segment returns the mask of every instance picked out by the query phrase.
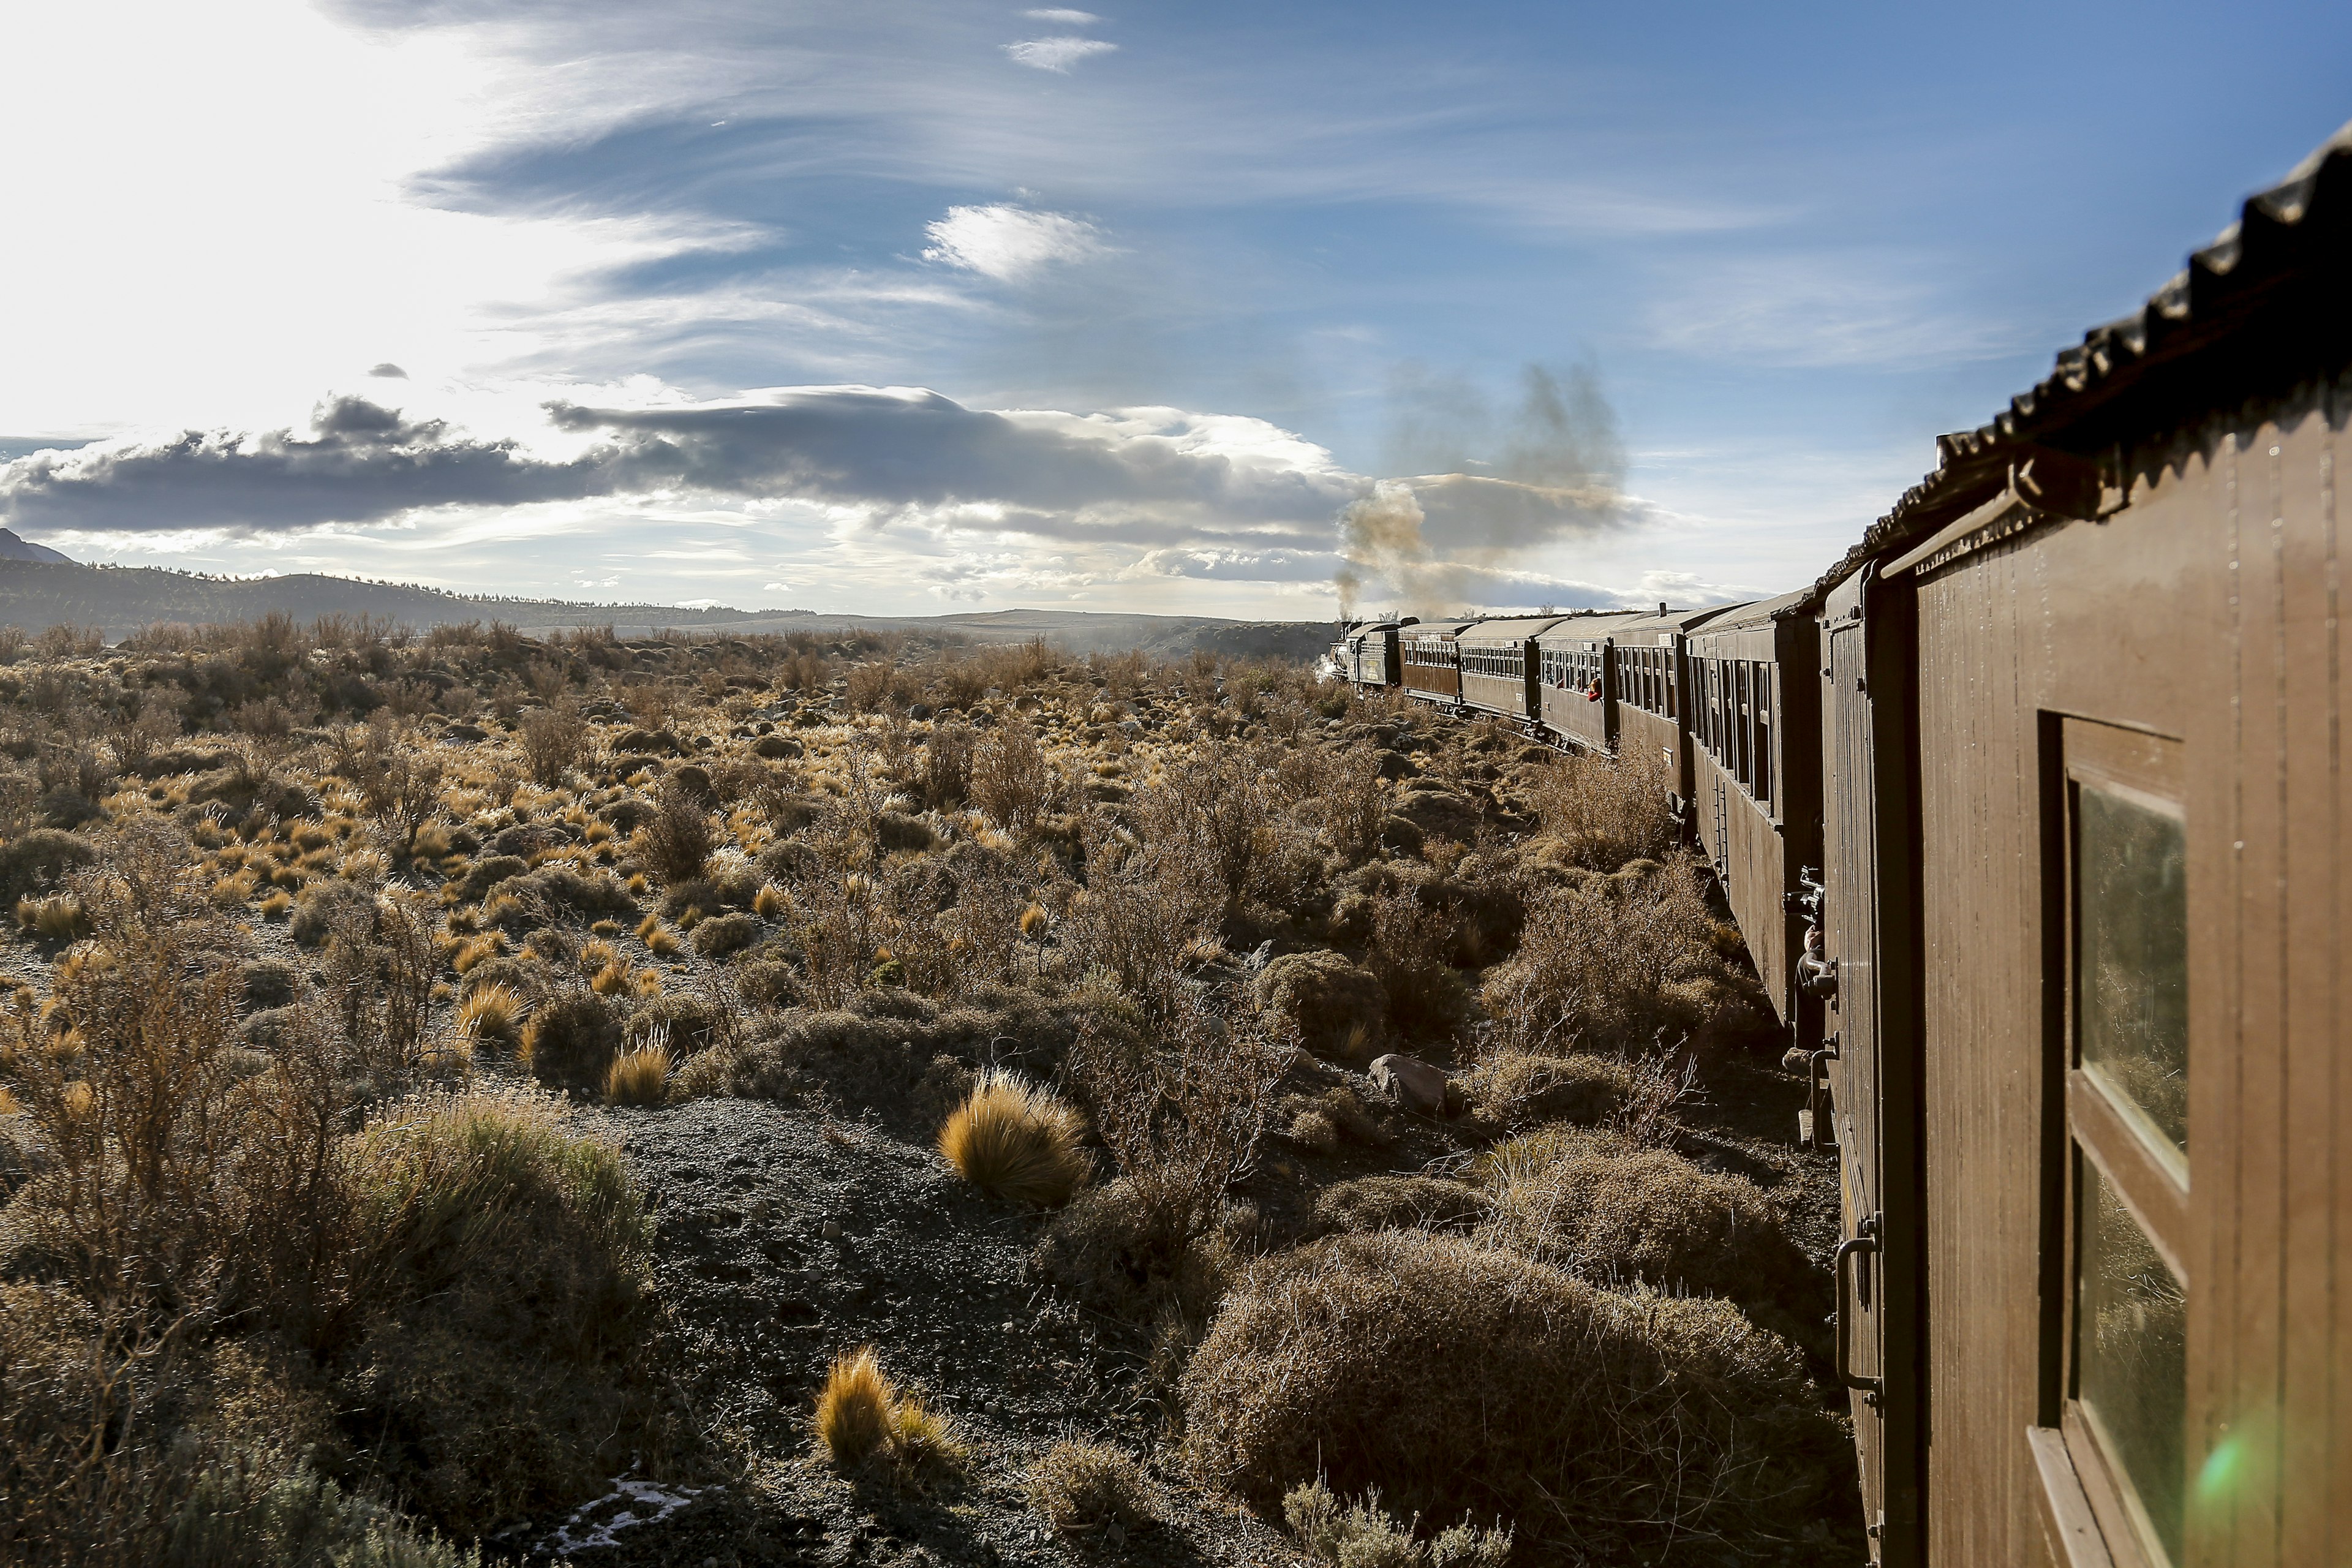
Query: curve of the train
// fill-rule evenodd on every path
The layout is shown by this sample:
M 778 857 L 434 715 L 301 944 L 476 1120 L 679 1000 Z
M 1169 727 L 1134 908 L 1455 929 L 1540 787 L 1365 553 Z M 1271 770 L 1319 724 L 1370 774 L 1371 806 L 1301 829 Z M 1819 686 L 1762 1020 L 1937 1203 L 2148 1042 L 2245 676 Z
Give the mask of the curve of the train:
M 2352 1520 L 2352 763 L 2342 642 L 2349 584 L 2338 498 L 2352 416 L 2352 133 L 2347 125 L 2130 316 L 2095 330 L 1988 426 L 1939 439 L 1937 466 L 1815 583 L 1771 600 L 1690 609 L 1347 626 L 1329 653 L 1345 679 L 1514 725 L 1538 741 L 1649 768 L 1716 873 L 1780 1017 L 1811 1065 L 1810 1136 L 1839 1169 L 1837 1374 L 1848 1390 L 1874 1563 L 2194 1568 L 2346 1561 Z

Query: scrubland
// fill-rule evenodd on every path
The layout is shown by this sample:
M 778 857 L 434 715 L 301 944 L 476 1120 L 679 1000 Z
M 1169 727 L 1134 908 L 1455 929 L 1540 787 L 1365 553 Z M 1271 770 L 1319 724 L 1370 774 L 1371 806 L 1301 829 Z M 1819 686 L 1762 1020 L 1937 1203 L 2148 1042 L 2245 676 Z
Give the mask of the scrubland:
M 37 1563 L 439 1564 L 562 1556 L 585 1562 L 1799 1563 L 1858 1555 L 1850 1450 L 1822 1356 L 1832 1173 L 1788 1146 L 1796 1097 L 1741 947 L 1650 776 L 1283 668 L 885 641 L 650 641 L 277 620 L 236 627 L 0 638 L 0 896 L 16 924 L 0 958 L 0 1555 Z

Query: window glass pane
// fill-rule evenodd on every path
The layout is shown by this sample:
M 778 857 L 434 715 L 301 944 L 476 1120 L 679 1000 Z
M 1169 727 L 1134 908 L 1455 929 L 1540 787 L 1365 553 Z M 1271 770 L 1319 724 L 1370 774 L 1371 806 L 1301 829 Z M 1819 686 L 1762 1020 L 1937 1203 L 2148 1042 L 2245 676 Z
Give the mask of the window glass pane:
M 2118 1471 L 2136 1497 L 2149 1529 L 2175 1563 L 2180 1561 L 2185 1479 L 2185 1300 L 2183 1290 L 2144 1232 L 2094 1163 L 2084 1159 L 2077 1314 L 2077 1398 Z
M 2170 815 L 2084 784 L 2077 785 L 2079 1036 L 2083 1068 L 2140 1113 L 2159 1139 L 2185 1156 L 2188 1147 L 2185 842 L 2182 822 Z

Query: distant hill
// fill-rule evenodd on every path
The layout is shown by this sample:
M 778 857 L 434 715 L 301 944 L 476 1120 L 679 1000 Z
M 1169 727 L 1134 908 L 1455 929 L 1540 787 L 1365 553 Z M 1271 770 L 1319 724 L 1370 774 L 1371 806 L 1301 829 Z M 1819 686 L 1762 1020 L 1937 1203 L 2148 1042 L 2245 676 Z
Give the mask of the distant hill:
M 0 561 L 42 562 L 72 564 L 70 558 L 51 548 L 24 540 L 11 530 L 0 526 Z
M 604 605 L 451 594 L 433 589 L 306 574 L 244 580 L 220 579 L 156 569 L 79 564 L 0 529 L 0 621 L 35 633 L 54 625 L 100 626 L 110 640 L 156 622 L 217 624 L 256 619 L 277 611 L 306 622 L 322 616 L 376 616 L 421 630 L 439 624 L 503 621 L 534 635 L 561 628 L 609 626 L 625 637 L 678 630 L 737 636 L 866 629 L 957 635 L 979 642 L 1022 641 L 1039 637 L 1076 652 L 1140 650 L 1160 657 L 1177 657 L 1201 647 L 1236 657 L 1303 661 L 1328 646 L 1334 633 L 1328 623 L 1256 623 L 1213 617 L 1027 609 L 921 616 L 875 616 L 790 610 L 692 609 L 652 605 Z M 8 552 L 10 545 L 46 553 L 35 559 Z

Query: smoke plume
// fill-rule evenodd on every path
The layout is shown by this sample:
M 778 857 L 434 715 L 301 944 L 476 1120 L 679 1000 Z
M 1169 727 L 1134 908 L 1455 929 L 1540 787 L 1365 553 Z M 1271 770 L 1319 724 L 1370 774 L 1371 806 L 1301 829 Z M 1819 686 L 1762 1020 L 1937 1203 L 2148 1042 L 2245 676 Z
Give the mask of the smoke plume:
M 1479 389 L 1464 380 L 1406 366 L 1391 382 L 1388 458 L 1392 469 L 1412 477 L 1381 479 L 1343 510 L 1339 519 L 1343 563 L 1335 575 L 1343 616 L 1353 616 L 1363 595 L 1379 584 L 1411 605 L 1426 608 L 1464 598 L 1466 579 L 1539 547 L 1600 533 L 1623 521 L 1623 452 L 1615 414 L 1590 365 L 1556 372 L 1530 363 L 1522 372 L 1519 398 L 1507 412 L 1498 412 Z

